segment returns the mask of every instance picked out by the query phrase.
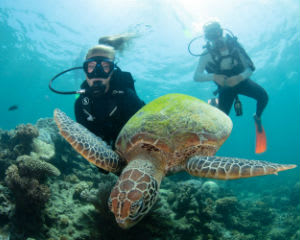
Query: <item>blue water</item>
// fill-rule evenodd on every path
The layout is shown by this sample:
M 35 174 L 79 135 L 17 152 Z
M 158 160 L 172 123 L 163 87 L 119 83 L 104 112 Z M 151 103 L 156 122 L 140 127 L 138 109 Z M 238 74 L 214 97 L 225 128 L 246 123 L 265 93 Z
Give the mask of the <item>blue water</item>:
M 54 108 L 59 107 L 73 117 L 73 104 L 75 97 L 53 94 L 48 88 L 49 79 L 59 72 L 68 68 L 81 65 L 84 54 L 89 47 L 96 44 L 100 36 L 129 32 L 136 32 L 140 35 L 118 59 L 121 69 L 131 72 L 136 80 L 136 88 L 140 97 L 147 102 L 163 94 L 176 92 L 189 94 L 205 100 L 211 97 L 215 87 L 213 83 L 195 83 L 192 78 L 198 59 L 188 54 L 187 45 L 192 38 L 200 34 L 203 23 L 212 19 L 218 19 L 223 26 L 236 34 L 256 65 L 256 71 L 252 78 L 265 88 L 269 95 L 269 103 L 263 115 L 263 122 L 268 138 L 268 151 L 260 156 L 254 155 L 254 126 L 252 115 L 255 111 L 255 101 L 241 96 L 245 115 L 237 117 L 231 112 L 234 127 L 231 135 L 217 155 L 234 156 L 278 162 L 300 164 L 300 128 L 299 87 L 300 73 L 300 12 L 298 0 L 273 1 L 238 0 L 224 1 L 211 0 L 203 1 L 182 0 L 98 1 L 94 0 L 78 1 L 43 0 L 45 1 L 0 0 L 0 71 L 1 77 L 0 100 L 0 129 L 12 129 L 20 123 L 35 123 L 38 118 L 51 117 Z M 67 75 L 58 80 L 55 86 L 60 89 L 73 90 L 78 88 L 82 80 L 81 73 Z M 278 178 L 284 182 L 292 175 L 298 175 L 299 169 L 281 173 L 287 178 Z M 20 107 L 14 111 L 8 111 L 8 107 L 15 104 Z

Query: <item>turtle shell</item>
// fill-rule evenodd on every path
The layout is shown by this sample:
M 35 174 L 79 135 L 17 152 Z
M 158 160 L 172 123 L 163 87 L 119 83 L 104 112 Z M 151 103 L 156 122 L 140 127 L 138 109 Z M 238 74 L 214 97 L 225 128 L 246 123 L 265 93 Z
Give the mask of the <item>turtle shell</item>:
M 194 97 L 182 94 L 169 94 L 158 98 L 141 108 L 126 124 L 121 131 L 116 142 L 116 150 L 122 157 L 128 161 L 132 159 L 138 154 L 154 154 L 164 162 L 166 170 L 182 165 L 190 156 L 197 155 L 210 156 L 215 154 L 215 153 L 227 138 L 230 134 L 232 127 L 232 122 L 230 118 L 221 111 L 205 102 Z

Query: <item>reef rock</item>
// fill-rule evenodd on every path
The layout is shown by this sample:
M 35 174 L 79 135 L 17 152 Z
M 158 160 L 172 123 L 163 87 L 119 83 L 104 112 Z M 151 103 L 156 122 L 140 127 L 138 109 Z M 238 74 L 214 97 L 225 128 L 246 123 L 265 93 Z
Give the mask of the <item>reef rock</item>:
M 44 142 L 50 144 L 52 144 L 57 141 L 58 138 L 61 138 L 57 131 L 59 131 L 53 119 L 51 118 L 42 118 L 37 121 L 36 126 L 38 128 L 39 132 L 39 136 L 38 138 Z
M 37 138 L 33 140 L 32 149 L 32 153 L 31 151 L 30 155 L 36 158 L 38 158 L 45 161 L 49 161 L 50 159 L 54 157 L 55 153 L 55 149 L 53 144 L 50 144 L 43 141 L 38 138 Z
M 201 189 L 201 194 L 206 197 L 211 197 L 209 198 L 217 199 L 220 192 L 220 188 L 216 182 L 212 181 L 207 181 L 203 183 Z

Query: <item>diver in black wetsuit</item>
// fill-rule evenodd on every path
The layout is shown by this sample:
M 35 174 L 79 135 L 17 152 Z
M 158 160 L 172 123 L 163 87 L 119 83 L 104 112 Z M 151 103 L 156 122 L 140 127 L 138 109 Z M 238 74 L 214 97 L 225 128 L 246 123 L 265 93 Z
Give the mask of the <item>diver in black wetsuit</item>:
M 223 37 L 223 30 L 218 22 L 213 21 L 208 23 L 204 27 L 204 36 L 207 41 L 206 50 L 200 57 L 198 65 L 194 75 L 194 80 L 202 82 L 205 81 L 214 81 L 218 87 L 217 91 L 219 95 L 218 102 L 218 108 L 227 114 L 229 114 L 233 103 L 239 93 L 240 94 L 256 99 L 257 103 L 256 113 L 254 116 L 255 121 L 258 126 L 258 130 L 262 132 L 261 117 L 262 113 L 268 102 L 268 96 L 266 92 L 263 88 L 249 78 L 255 69 L 255 68 L 251 60 L 236 39 L 228 35 Z
M 75 115 L 77 122 L 81 124 L 108 143 L 113 149 L 116 138 L 122 128 L 132 115 L 134 115 L 145 103 L 138 97 L 134 87 L 134 82 L 130 72 L 124 72 L 114 64 L 115 50 L 113 47 L 104 44 L 100 44 L 95 46 L 88 51 L 84 65 L 84 70 L 86 74 L 86 79 L 82 84 L 82 88 L 86 89 L 86 92 L 77 99 L 75 103 Z

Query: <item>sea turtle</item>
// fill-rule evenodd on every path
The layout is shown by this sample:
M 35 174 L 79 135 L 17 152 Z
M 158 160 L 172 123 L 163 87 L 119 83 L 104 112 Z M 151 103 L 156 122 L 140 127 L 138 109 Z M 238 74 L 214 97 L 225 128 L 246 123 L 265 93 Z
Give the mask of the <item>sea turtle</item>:
M 157 199 L 162 178 L 169 174 L 185 171 L 194 176 L 218 179 L 236 179 L 271 174 L 296 167 L 296 165 L 286 165 L 254 160 L 250 160 L 227 157 L 219 157 L 213 156 L 230 134 L 232 127 L 232 123 L 229 117 L 216 108 L 209 105 L 203 101 L 191 96 L 180 94 L 169 94 L 158 98 L 140 109 L 125 125 L 117 138 L 114 151 L 103 141 L 81 125 L 73 121 L 64 113 L 56 108 L 54 118 L 62 136 L 72 145 L 74 149 L 90 162 L 103 169 L 118 174 L 119 178 L 111 192 L 108 204 L 119 226 L 125 229 L 133 226 L 147 214 Z

